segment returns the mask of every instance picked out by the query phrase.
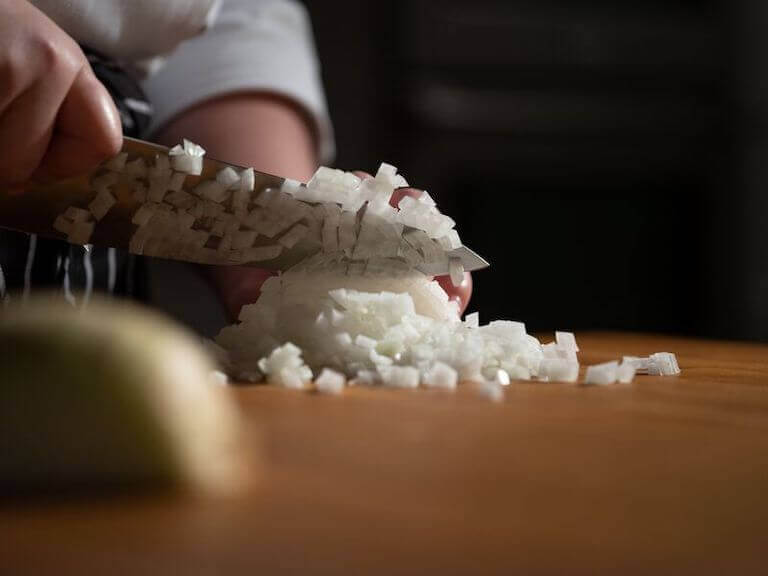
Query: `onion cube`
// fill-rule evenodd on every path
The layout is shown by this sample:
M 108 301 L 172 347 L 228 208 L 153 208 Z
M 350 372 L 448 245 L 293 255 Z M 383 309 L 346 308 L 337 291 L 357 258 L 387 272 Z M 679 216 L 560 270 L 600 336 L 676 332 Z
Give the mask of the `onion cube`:
M 102 166 L 107 169 L 119 172 L 123 171 L 125 167 L 128 156 L 128 154 L 124 152 L 121 152 L 114 157 L 103 163 Z
M 266 246 L 258 246 L 245 249 L 242 253 L 242 263 L 267 261 L 275 258 L 281 254 L 282 247 L 278 245 L 270 245 Z
M 281 186 L 281 191 L 292 196 L 296 195 L 302 187 L 302 184 L 298 181 L 286 178 Z
M 308 226 L 301 224 L 297 224 L 286 233 L 276 240 L 277 242 L 286 248 L 290 249 L 306 236 L 309 230 Z
M 510 384 L 510 377 L 508 373 L 503 369 L 497 369 L 494 379 L 494 382 L 502 386 L 506 386 Z
M 250 191 L 242 189 L 238 189 L 233 192 L 232 197 L 232 206 L 233 210 L 247 210 L 248 206 L 250 202 Z
M 151 233 L 149 228 L 143 227 L 136 230 L 129 242 L 129 252 L 139 255 L 144 254 L 145 244 Z
M 461 247 L 462 245 L 460 238 L 456 230 L 450 230 L 446 235 L 439 238 L 437 240 L 441 247 L 446 250 L 454 250 Z
M 618 363 L 619 362 L 613 361 L 596 365 L 588 366 L 584 382 L 585 385 L 608 385 L 613 384 L 617 381 Z
M 376 173 L 376 177 L 384 176 L 389 177 L 394 177 L 397 172 L 397 168 L 391 164 L 385 163 L 381 163 Z
M 322 393 L 335 394 L 339 394 L 343 391 L 346 381 L 346 379 L 344 375 L 328 368 L 324 368 L 314 382 L 316 390 Z
M 254 203 L 261 207 L 265 207 L 268 205 L 278 197 L 279 191 L 273 188 L 267 188 L 263 190 L 254 198 Z
M 97 193 L 97 194 L 93 201 L 89 205 L 90 211 L 96 220 L 101 220 L 116 203 L 115 197 L 108 191 L 104 189 Z
M 73 221 L 66 218 L 64 214 L 61 214 L 56 217 L 53 224 L 53 229 L 65 235 L 69 235 L 72 229 L 73 225 Z
M 162 202 L 168 189 L 168 186 L 170 177 L 166 174 L 161 176 L 151 177 L 149 180 L 149 186 L 147 194 L 148 199 L 153 202 Z
M 91 219 L 91 215 L 90 211 L 75 206 L 71 206 L 66 209 L 63 215 L 64 217 L 73 222 L 86 222 Z
M 569 332 L 555 331 L 555 337 L 558 347 L 567 350 L 571 350 L 577 352 L 579 351 L 579 347 L 576 343 L 575 337 L 573 333 Z
M 394 365 L 384 367 L 379 370 L 383 385 L 398 388 L 417 388 L 419 384 L 419 372 L 416 368 L 408 366 L 398 366 Z
M 242 192 L 247 193 L 249 197 L 255 186 L 255 173 L 253 168 L 247 168 L 240 173 L 240 179 L 239 190 Z
M 195 224 L 196 218 L 191 214 L 181 209 L 177 210 L 177 222 L 180 229 L 189 229 Z
M 479 328 L 479 313 L 477 312 L 466 314 L 464 322 L 465 326 L 469 328 Z
M 464 280 L 464 268 L 463 264 L 461 260 L 457 258 L 449 258 L 449 273 L 452 285 L 455 287 L 460 287 Z
M 147 168 L 145 160 L 142 158 L 136 158 L 135 160 L 127 162 L 124 167 L 123 173 L 136 178 L 145 178 L 147 175 Z
M 458 374 L 456 370 L 449 365 L 439 361 L 433 364 L 425 373 L 422 379 L 422 384 L 427 387 L 433 388 L 456 389 L 458 382 Z
M 217 173 L 216 177 L 216 181 L 220 184 L 226 189 L 234 188 L 237 183 L 239 189 L 240 177 L 236 171 L 231 167 L 228 166 Z
M 135 202 L 143 203 L 147 201 L 147 196 L 148 188 L 143 184 L 137 183 L 134 188 L 132 198 Z
M 634 378 L 636 371 L 635 366 L 630 363 L 626 363 L 622 362 L 619 366 L 617 370 L 617 380 L 619 383 L 628 384 L 632 382 Z
M 171 191 L 180 191 L 183 187 L 184 182 L 186 177 L 186 174 L 182 172 L 174 172 L 171 177 L 167 188 Z
M 197 185 L 194 190 L 195 194 L 201 197 L 217 203 L 221 203 L 228 197 L 229 193 L 226 187 L 216 180 L 204 180 Z
M 254 231 L 239 231 L 232 234 L 232 248 L 237 250 L 246 248 L 250 248 L 254 243 L 258 234 Z
M 94 228 L 94 222 L 73 222 L 73 224 L 67 239 L 69 243 L 81 245 L 89 244 Z
M 170 160 L 170 166 L 176 171 L 194 175 L 201 174 L 203 166 L 203 158 L 205 151 L 202 147 L 189 141 L 184 139 L 182 145 L 177 145 L 170 149 L 168 153 Z
M 118 181 L 118 174 L 111 172 L 106 173 L 96 177 L 91 180 L 91 187 L 98 191 L 103 189 L 107 189 L 110 187 L 115 185 Z
M 145 204 L 140 206 L 134 214 L 131 222 L 139 226 L 143 226 L 147 225 L 157 211 L 157 209 L 154 205 L 150 204 Z
M 648 373 L 652 375 L 676 375 L 681 373 L 675 355 L 671 353 L 662 352 L 652 354 L 649 359 Z
M 164 197 L 164 201 L 178 208 L 189 209 L 196 203 L 195 197 L 183 190 L 178 190 L 176 191 L 172 191 Z
M 175 171 L 192 175 L 199 175 L 202 173 L 203 165 L 202 157 L 191 156 L 184 154 L 184 155 L 171 156 L 171 166 Z
M 233 239 L 232 234 L 224 234 L 221 239 L 217 248 L 218 252 L 227 252 L 232 249 L 232 245 Z
M 566 358 L 550 357 L 546 357 L 541 360 L 538 372 L 538 379 L 549 381 L 574 382 L 578 380 L 579 370 L 579 363 Z

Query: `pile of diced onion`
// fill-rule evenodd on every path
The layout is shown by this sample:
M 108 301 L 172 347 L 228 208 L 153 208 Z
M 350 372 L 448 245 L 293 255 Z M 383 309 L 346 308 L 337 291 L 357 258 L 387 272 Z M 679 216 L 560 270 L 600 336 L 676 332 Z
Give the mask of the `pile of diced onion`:
M 288 387 L 338 393 L 347 385 L 377 385 L 401 388 L 455 389 L 460 382 L 473 382 L 492 399 L 499 400 L 510 380 L 579 381 L 578 347 L 572 332 L 556 332 L 554 341 L 543 345 L 518 322 L 499 320 L 481 326 L 477 312 L 461 319 L 456 305 L 432 277 L 447 272 L 456 286 L 463 280 L 464 268 L 456 252 L 462 245 L 452 219 L 440 213 L 427 192 L 415 199 L 406 195 L 395 208 L 389 203 L 395 190 L 408 184 L 393 166 L 383 163 L 374 177 L 362 179 L 354 174 L 322 167 L 306 185 L 287 179 L 279 188 L 255 189 L 253 169 L 224 168 L 213 178 L 187 183 L 187 176 L 202 174 L 204 149 L 186 140 L 149 164 L 122 154 L 106 163 L 91 182 L 96 194 L 88 208 L 70 207 L 55 220 L 54 227 L 75 243 L 86 244 L 97 224 L 117 202 L 114 187 L 128 183 L 136 207 L 131 220 L 136 226 L 130 245 L 131 252 L 153 256 L 179 257 L 214 264 L 260 263 L 293 253 L 294 266 L 265 283 L 257 302 L 242 309 L 238 323 L 223 329 L 215 340 L 228 372 L 238 380 L 261 381 Z M 582 384 L 630 383 L 636 373 L 679 374 L 674 354 L 659 353 L 646 358 L 626 357 L 622 360 L 588 367 Z

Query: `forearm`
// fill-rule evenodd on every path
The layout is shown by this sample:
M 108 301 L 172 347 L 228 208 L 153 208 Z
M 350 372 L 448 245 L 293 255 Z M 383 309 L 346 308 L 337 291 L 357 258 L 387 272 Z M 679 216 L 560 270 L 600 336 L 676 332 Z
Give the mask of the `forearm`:
M 223 97 L 203 103 L 182 113 L 163 128 L 155 137 L 159 142 L 172 145 L 186 138 L 202 145 L 209 156 L 243 166 L 251 166 L 261 171 L 305 181 L 313 174 L 317 163 L 315 138 L 309 120 L 298 107 L 284 99 L 264 93 L 248 93 Z M 229 267 L 212 267 L 207 270 L 207 275 L 216 288 L 230 316 L 236 316 L 241 306 L 253 300 L 268 273 L 249 268 Z

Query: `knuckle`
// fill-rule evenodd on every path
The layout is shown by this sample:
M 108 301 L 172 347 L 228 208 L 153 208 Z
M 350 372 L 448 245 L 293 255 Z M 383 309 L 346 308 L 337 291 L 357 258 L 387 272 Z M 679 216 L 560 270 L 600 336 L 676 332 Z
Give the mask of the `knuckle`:
M 75 49 L 64 39 L 54 36 L 46 37 L 37 38 L 35 42 L 35 48 L 36 54 L 44 70 L 55 75 L 61 75 L 65 77 L 73 77 L 82 66 L 83 62 L 82 55 L 78 54 L 79 50 Z
M 10 49 L 0 61 L 0 101 L 14 96 L 22 92 L 25 87 L 25 79 L 28 75 L 25 70 L 24 56 Z

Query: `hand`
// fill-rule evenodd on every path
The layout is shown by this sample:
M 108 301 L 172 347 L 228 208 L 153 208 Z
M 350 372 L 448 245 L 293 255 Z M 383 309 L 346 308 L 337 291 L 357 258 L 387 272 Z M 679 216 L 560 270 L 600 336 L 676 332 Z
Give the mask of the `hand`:
M 109 93 L 97 79 L 77 43 L 41 12 L 25 0 L 0 0 L 0 185 L 13 187 L 22 184 L 33 176 L 64 177 L 87 171 L 103 160 L 118 153 L 122 142 L 120 118 Z

